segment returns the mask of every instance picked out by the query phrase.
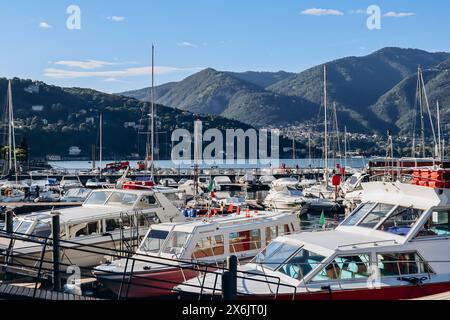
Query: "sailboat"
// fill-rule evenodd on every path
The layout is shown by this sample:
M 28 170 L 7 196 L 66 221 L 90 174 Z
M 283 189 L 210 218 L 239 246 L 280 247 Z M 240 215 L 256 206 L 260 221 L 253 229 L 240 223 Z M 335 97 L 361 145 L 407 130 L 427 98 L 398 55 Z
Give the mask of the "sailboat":
M 19 174 L 18 170 L 16 152 L 15 130 L 13 109 L 12 88 L 11 80 L 9 79 L 7 91 L 7 101 L 5 111 L 5 115 L 6 133 L 8 142 L 7 146 L 6 155 L 3 168 L 3 176 L 2 178 L 3 182 L 1 187 L 2 195 L 0 200 L 3 202 L 20 201 L 24 199 L 24 193 L 19 189 L 18 174 Z M 16 181 L 12 183 L 8 179 L 12 177 L 13 175 Z
M 150 91 L 151 101 L 151 111 L 149 124 L 150 130 L 150 134 L 148 137 L 146 147 L 145 170 L 148 171 L 148 163 L 150 160 L 150 177 L 141 177 L 133 181 L 127 181 L 123 183 L 123 189 L 149 189 L 155 187 L 154 176 L 154 162 L 155 144 L 154 146 L 155 138 L 155 115 L 154 92 L 154 47 L 152 44 L 152 65 L 151 69 L 152 79 L 152 83 Z
M 333 187 L 329 185 L 329 179 L 328 156 L 328 130 L 327 107 L 327 78 L 326 65 L 324 65 L 323 73 L 324 75 L 324 84 L 323 82 L 324 90 L 324 180 L 320 183 L 304 189 L 304 194 L 308 196 L 319 198 L 331 199 L 334 197 L 335 191 Z

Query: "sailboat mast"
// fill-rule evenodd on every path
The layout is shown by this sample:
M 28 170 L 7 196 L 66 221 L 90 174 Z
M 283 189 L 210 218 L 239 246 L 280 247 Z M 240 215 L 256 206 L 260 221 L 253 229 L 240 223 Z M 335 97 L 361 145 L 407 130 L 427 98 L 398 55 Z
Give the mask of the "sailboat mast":
M 424 118 L 423 101 L 423 93 L 421 81 L 421 75 L 422 71 L 420 66 L 419 65 L 418 76 L 418 88 L 420 112 L 421 128 L 421 137 L 422 153 L 422 157 L 424 158 L 426 157 L 425 140 Z
M 154 116 L 155 118 L 154 109 L 154 45 L 152 45 L 152 71 L 151 69 L 152 76 L 151 97 L 151 174 L 152 180 L 154 177 L 154 137 L 155 121 Z
M 345 125 L 344 128 L 344 167 L 347 167 L 347 129 Z
M 12 87 L 11 80 L 9 80 L 8 87 L 8 112 L 9 116 L 8 123 L 9 121 L 8 128 L 9 138 L 8 136 L 9 143 L 8 147 L 9 159 L 9 169 L 11 169 L 14 163 L 14 171 L 17 184 L 18 180 L 17 164 L 16 153 L 16 147 L 15 134 L 14 117 L 13 108 L 12 91 Z
M 102 114 L 100 114 L 99 125 L 99 134 L 100 146 L 99 153 L 100 171 L 100 175 L 101 173 L 102 166 L 103 154 L 103 133 Z
M 438 147 L 437 145 L 438 150 L 437 152 L 438 158 L 442 160 L 442 151 L 441 134 L 440 116 L 440 111 L 439 102 L 438 100 L 436 104 L 437 110 L 437 121 L 438 139 Z
M 325 163 L 324 168 L 324 176 L 326 184 L 327 186 L 328 184 L 328 154 L 328 140 L 327 119 L 327 80 L 326 65 L 324 65 L 324 159 Z

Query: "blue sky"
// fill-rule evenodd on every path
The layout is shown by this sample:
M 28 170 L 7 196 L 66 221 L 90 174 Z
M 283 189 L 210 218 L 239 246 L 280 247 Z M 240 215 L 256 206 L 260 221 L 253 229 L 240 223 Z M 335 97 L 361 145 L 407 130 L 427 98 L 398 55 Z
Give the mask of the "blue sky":
M 283 70 L 297 72 L 326 61 L 350 55 L 365 55 L 385 46 L 413 47 L 433 51 L 450 51 L 448 32 L 450 28 L 450 3 L 445 0 L 428 1 L 393 0 L 341 0 L 329 1 L 321 0 L 140 0 L 119 1 L 103 0 L 66 0 L 14 1 L 0 0 L 0 37 L 2 44 L 0 52 L 0 77 L 17 77 L 41 80 L 54 85 L 88 87 L 108 92 L 116 92 L 144 87 L 150 83 L 149 69 L 151 44 L 156 44 L 156 84 L 179 80 L 206 67 L 234 71 L 272 71 Z M 369 30 L 366 25 L 368 5 L 376 4 L 382 10 L 381 30 Z M 81 30 L 70 30 L 66 28 L 67 8 L 71 4 L 78 5 L 81 10 Z

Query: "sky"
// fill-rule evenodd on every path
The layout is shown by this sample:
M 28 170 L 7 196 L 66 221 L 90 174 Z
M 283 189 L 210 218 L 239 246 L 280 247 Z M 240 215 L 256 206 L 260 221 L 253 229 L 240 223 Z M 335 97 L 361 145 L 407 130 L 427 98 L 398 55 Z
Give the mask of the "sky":
M 18 0 L 12 1 L 0 0 L 0 77 L 17 77 L 42 81 L 64 87 L 87 87 L 110 93 L 145 87 L 151 84 L 151 45 L 155 44 L 155 85 L 177 81 L 208 67 L 226 71 L 284 71 L 298 72 L 327 61 L 347 56 L 363 56 L 386 46 L 418 48 L 430 51 L 450 51 L 448 32 L 450 28 L 450 2 L 446 0 L 424 1 L 398 0 L 334 0 L 141 0 L 116 1 L 106 0 L 38 0 Z M 367 20 L 372 17 L 366 13 L 371 4 L 380 8 L 380 28 L 368 28 Z

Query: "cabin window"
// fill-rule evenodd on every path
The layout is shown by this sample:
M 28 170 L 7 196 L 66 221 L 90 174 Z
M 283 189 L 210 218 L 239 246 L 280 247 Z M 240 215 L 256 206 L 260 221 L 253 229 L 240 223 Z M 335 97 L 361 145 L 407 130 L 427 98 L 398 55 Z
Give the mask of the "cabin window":
M 151 229 L 153 230 L 150 230 L 146 238 L 143 242 L 140 248 L 140 250 L 144 250 L 143 251 L 156 253 L 160 251 L 161 247 L 166 239 L 169 233 L 169 231 L 159 230 Z
M 101 224 L 97 221 L 96 222 L 86 223 L 74 225 L 70 226 L 70 235 L 73 237 L 78 237 L 87 236 L 100 233 L 101 228 Z
M 171 236 L 170 237 L 163 250 L 163 253 L 175 254 L 176 255 L 180 254 L 185 245 L 190 234 L 185 232 L 172 232 Z
M 321 281 L 338 280 L 347 280 L 362 279 L 370 277 L 369 270 L 369 254 L 361 254 L 359 255 L 343 256 L 339 256 L 335 258 L 332 262 L 323 268 L 312 280 L 317 282 Z
M 231 253 L 241 252 L 250 250 L 261 249 L 261 233 L 259 229 L 254 229 L 256 230 L 243 231 L 229 234 L 230 247 L 229 249 Z
M 50 236 L 52 231 L 50 223 L 38 222 L 34 228 L 33 233 L 32 231 L 32 236 L 39 238 L 46 238 Z
M 157 204 L 157 202 L 156 198 L 152 195 L 150 196 L 142 196 L 139 200 L 136 206 L 136 209 L 144 209 L 148 208 L 153 207 Z
M 101 191 L 103 192 L 92 192 L 88 199 L 86 200 L 85 204 L 92 205 L 103 205 L 111 194 L 111 192 Z
M 388 204 L 378 203 L 371 211 L 358 225 L 359 227 L 374 228 L 381 221 L 385 218 L 390 211 L 394 208 L 394 205 Z
M 23 221 L 16 227 L 18 228 L 14 230 L 15 233 L 22 234 L 26 234 L 28 230 L 31 226 L 34 223 L 27 221 Z
M 363 204 L 356 209 L 346 220 L 343 221 L 341 225 L 346 226 L 354 226 L 359 221 L 374 207 L 375 203 L 371 202 L 366 202 L 368 203 Z
M 109 198 L 106 204 L 108 205 L 119 206 L 124 206 L 131 207 L 135 203 L 137 199 L 137 195 L 133 194 L 118 192 L 113 192 Z
M 224 254 L 224 239 L 223 235 L 217 235 L 215 236 L 209 236 L 202 239 L 197 243 L 191 257 L 193 259 L 197 259 L 207 257 L 215 256 L 219 256 Z
M 266 227 L 266 245 L 267 245 L 274 239 L 278 237 L 278 227 L 276 226 L 272 226 L 270 227 Z
M 114 231 L 115 230 L 120 228 L 120 223 L 118 219 L 108 219 L 110 220 L 106 220 L 106 232 Z
M 280 267 L 278 271 L 292 278 L 299 280 L 303 279 L 303 277 L 316 267 L 321 264 L 325 257 L 311 251 L 301 248 L 298 253 L 293 256 L 285 263 Z
M 377 255 L 378 265 L 380 272 L 380 276 L 401 276 L 419 274 L 426 273 L 430 273 L 431 270 L 427 263 L 423 261 L 421 257 L 417 253 L 413 252 L 405 252 L 401 253 L 386 253 Z
M 450 236 L 450 228 L 449 215 L 450 209 L 445 210 L 434 210 L 431 215 L 417 235 L 417 237 L 443 236 Z
M 291 231 L 290 231 L 292 227 L 290 228 L 289 224 L 284 224 L 286 225 L 282 225 L 276 226 L 266 227 L 266 245 L 270 243 L 271 241 L 279 236 L 287 235 L 291 233 Z
M 379 230 L 403 236 L 407 235 L 412 227 L 423 213 L 423 210 L 419 210 L 411 207 L 403 207 L 399 206 L 401 207 L 396 208 L 386 221 L 382 223 L 382 225 L 378 228 Z

